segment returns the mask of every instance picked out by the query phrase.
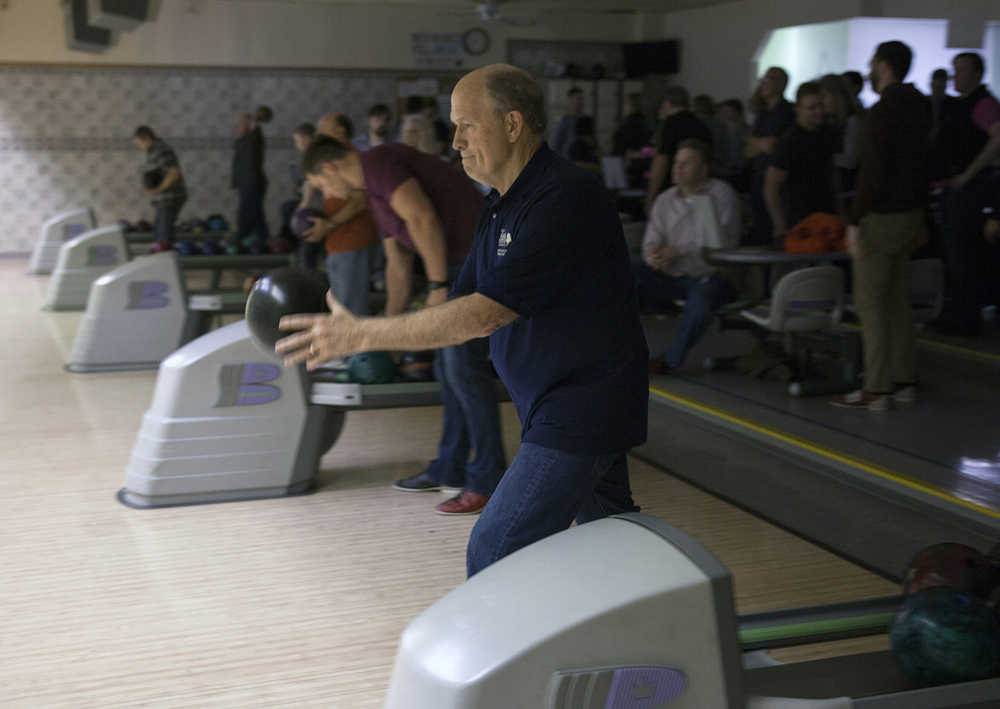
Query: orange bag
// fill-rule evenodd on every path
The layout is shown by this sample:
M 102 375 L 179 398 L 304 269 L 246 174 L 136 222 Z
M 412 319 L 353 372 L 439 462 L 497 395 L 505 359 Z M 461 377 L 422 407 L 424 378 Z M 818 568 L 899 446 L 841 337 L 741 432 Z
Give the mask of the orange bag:
M 846 243 L 845 239 L 846 227 L 844 223 L 838 216 L 822 213 L 813 213 L 807 217 L 787 232 L 785 239 L 785 250 L 790 253 L 800 253 L 804 254 L 836 252 L 846 251 Z

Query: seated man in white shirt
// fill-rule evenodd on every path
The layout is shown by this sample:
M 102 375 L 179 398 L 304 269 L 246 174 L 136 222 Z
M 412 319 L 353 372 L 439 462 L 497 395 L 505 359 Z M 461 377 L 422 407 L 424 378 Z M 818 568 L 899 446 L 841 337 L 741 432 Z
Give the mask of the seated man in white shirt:
M 702 247 L 725 248 L 737 246 L 741 222 L 738 196 L 726 182 L 708 177 L 711 161 L 710 147 L 702 141 L 690 139 L 679 144 L 673 166 L 674 187 L 659 195 L 652 208 L 643 241 L 643 260 L 633 262 L 633 272 L 638 291 L 640 308 L 670 308 L 677 299 L 685 300 L 684 309 L 663 359 L 650 360 L 650 374 L 664 374 L 681 365 L 688 351 L 703 335 L 711 323 L 714 311 L 734 297 L 733 286 L 724 275 L 717 273 L 702 257 Z

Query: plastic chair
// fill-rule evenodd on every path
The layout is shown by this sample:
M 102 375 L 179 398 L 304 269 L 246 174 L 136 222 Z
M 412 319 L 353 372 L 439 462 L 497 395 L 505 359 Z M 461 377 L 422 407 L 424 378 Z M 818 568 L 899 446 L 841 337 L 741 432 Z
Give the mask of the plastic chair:
M 833 327 L 839 323 L 843 314 L 844 292 L 844 280 L 842 271 L 832 265 L 799 269 L 787 274 L 778 281 L 769 303 L 754 308 L 741 311 L 742 316 L 760 326 L 774 332 L 788 333 L 816 331 Z
M 759 376 L 773 368 L 790 362 L 794 356 L 798 360 L 796 371 L 797 377 L 802 377 L 808 368 L 810 356 L 808 350 L 795 348 L 794 336 L 799 333 L 812 333 L 833 328 L 841 322 L 844 306 L 844 278 L 841 270 L 832 266 L 819 266 L 800 269 L 787 274 L 780 279 L 774 289 L 770 302 L 757 307 L 740 311 L 742 317 L 767 331 L 784 335 L 784 347 L 786 358 L 765 361 L 752 372 L 752 376 Z

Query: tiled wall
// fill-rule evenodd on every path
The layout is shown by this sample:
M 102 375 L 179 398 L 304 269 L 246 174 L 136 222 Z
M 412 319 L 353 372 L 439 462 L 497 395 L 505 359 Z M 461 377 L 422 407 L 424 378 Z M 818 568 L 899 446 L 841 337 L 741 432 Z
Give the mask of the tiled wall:
M 369 106 L 380 101 L 394 106 L 397 84 L 393 75 L 360 72 L 207 70 L 122 68 L 0 67 L 0 253 L 31 251 L 41 224 L 56 212 L 79 205 L 93 206 L 102 225 L 120 219 L 152 219 L 153 211 L 139 184 L 139 170 L 145 156 L 129 141 L 136 125 L 148 124 L 176 150 L 190 195 L 180 219 L 203 217 L 218 211 L 235 223 L 236 197 L 229 185 L 235 117 L 262 103 L 272 107 L 275 119 L 263 128 L 267 141 L 266 168 L 269 178 L 266 212 L 273 229 L 277 225 L 279 204 L 293 195 L 289 166 L 298 158 L 289 134 L 302 121 L 314 122 L 324 112 L 335 109 L 349 114 L 362 131 Z

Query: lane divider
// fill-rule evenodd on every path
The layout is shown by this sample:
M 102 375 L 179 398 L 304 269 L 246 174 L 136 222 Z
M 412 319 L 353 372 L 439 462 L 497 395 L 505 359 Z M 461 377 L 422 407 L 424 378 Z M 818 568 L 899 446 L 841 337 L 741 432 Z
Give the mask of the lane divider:
M 761 425 L 719 409 L 670 392 L 651 385 L 650 392 L 656 396 L 699 411 L 703 413 L 729 422 L 743 428 L 849 466 L 859 469 L 883 479 L 964 507 L 996 519 L 1000 519 L 1000 511 L 954 496 L 944 489 L 898 472 L 821 445 L 803 438 Z

